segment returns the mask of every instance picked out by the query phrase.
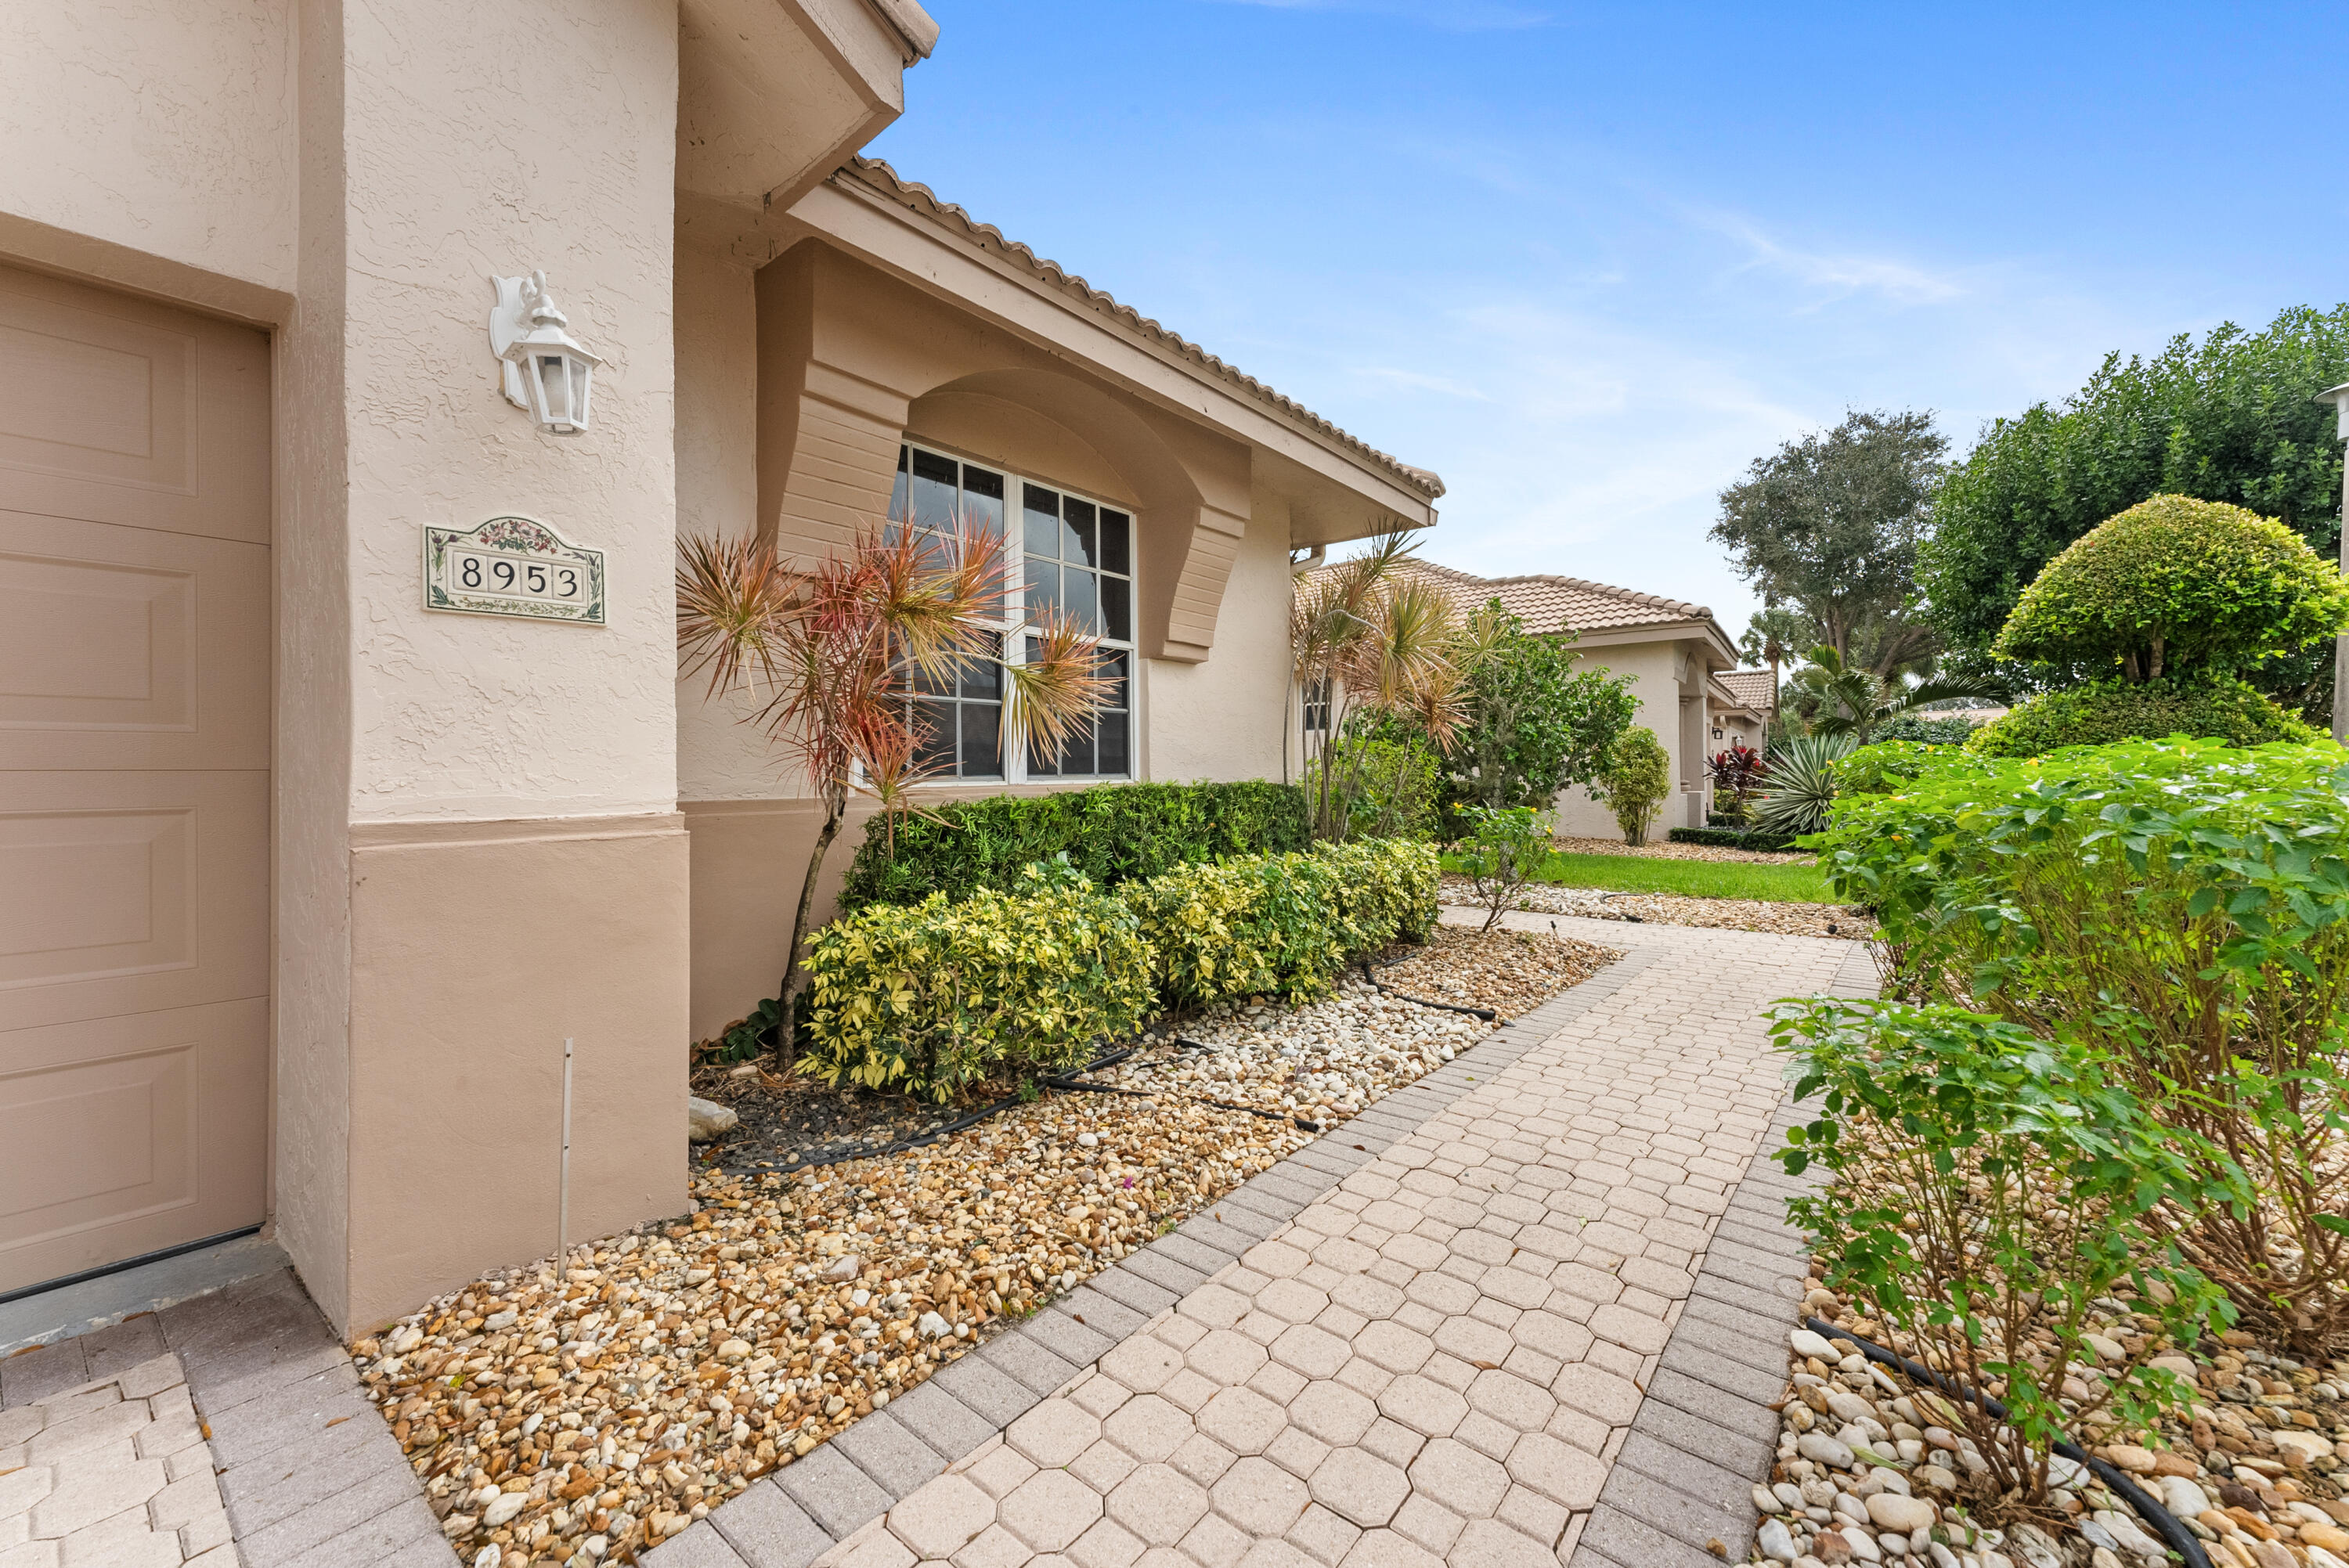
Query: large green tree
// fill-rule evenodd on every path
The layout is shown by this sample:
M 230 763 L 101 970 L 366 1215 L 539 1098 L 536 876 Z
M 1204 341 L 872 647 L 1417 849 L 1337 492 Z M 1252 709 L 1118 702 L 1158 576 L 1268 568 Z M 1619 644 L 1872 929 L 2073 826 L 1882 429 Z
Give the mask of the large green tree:
M 1721 513 L 1710 535 L 1727 548 L 1735 569 L 1759 590 L 1767 606 L 1796 612 L 1809 627 L 1802 645 L 1824 644 L 1844 659 L 1886 680 L 1928 665 L 1935 647 L 1934 633 L 1920 613 L 1914 576 L 1917 551 L 1948 447 L 1929 412 L 1852 412 L 1837 427 L 1793 440 L 1752 464 L 1745 478 L 1720 492 Z
M 1524 806 L 1546 810 L 1557 792 L 1575 785 L 1588 786 L 1599 775 L 1638 708 L 1626 677 L 1588 668 L 1578 671 L 1572 634 L 1530 634 L 1494 600 L 1481 613 L 1490 630 L 1484 653 L 1465 682 L 1461 721 L 1440 746 L 1444 805 L 1454 815 L 1472 804 L 1495 810 Z
M 1918 573 L 1942 638 L 1966 663 L 1982 664 L 2023 592 L 2050 560 L 2105 520 L 2164 492 L 2229 502 L 2281 521 L 2328 557 L 2337 550 L 2343 464 L 2331 407 L 2313 401 L 2315 393 L 2349 379 L 2349 304 L 2325 311 L 2296 306 L 2257 333 L 2226 323 L 2199 340 L 2181 335 L 2150 359 L 2111 354 L 2079 393 L 1992 422 L 1971 452 L 1948 473 L 1932 503 L 1932 531 L 1921 553 Z M 2291 704 L 2329 711 L 2330 649 L 2320 648 L 2263 666 L 2254 682 Z

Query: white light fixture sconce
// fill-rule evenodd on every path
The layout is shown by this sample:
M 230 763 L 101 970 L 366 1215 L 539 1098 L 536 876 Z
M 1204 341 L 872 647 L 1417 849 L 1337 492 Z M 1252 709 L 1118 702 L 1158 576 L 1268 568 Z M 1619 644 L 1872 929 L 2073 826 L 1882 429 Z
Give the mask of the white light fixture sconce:
M 492 277 L 498 296 L 489 322 L 490 344 L 502 363 L 502 390 L 508 400 L 530 412 L 543 432 L 562 436 L 579 435 L 589 428 L 592 374 L 604 361 L 567 333 L 567 318 L 551 299 L 543 270 L 525 277 Z

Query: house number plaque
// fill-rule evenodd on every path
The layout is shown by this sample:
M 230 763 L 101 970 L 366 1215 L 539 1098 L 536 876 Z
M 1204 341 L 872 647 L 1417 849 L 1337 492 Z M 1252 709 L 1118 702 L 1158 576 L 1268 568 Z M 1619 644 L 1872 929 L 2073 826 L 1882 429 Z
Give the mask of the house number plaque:
M 606 624 L 604 552 L 572 546 L 544 524 L 523 516 L 500 516 L 470 530 L 428 527 L 424 529 L 424 607 L 432 610 L 601 624 Z

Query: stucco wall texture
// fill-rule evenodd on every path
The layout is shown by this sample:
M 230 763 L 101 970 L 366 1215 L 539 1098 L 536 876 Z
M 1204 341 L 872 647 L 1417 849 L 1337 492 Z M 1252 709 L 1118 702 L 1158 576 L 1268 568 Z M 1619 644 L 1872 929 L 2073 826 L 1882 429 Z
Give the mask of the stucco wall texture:
M 16 0 L 0 11 L 0 212 L 279 292 L 295 287 L 297 157 L 295 0 Z

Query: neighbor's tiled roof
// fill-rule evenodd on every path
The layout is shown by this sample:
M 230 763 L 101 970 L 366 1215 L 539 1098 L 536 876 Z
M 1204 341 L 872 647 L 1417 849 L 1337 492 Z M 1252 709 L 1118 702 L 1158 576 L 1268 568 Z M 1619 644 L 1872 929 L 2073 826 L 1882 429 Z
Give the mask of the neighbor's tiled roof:
M 1335 425 L 1130 307 L 1022 243 L 1009 241 L 995 226 L 976 222 L 964 208 L 940 200 L 928 187 L 903 180 L 887 162 L 857 155 L 833 177 L 851 176 L 873 191 L 1017 265 L 1067 297 L 1152 342 L 1170 349 L 1289 419 L 1330 438 L 1433 500 L 1444 493 L 1444 484 L 1433 471 L 1411 466 L 1364 443 Z
M 1423 561 L 1413 561 L 1413 569 L 1447 586 L 1463 604 L 1478 604 L 1497 597 L 1506 610 L 1521 618 L 1527 633 L 1592 632 L 1712 620 L 1712 611 L 1704 606 L 1581 579 L 1552 575 L 1532 575 L 1486 579 Z
M 1743 706 L 1757 712 L 1766 712 L 1770 707 L 1773 676 L 1767 668 L 1723 672 L 1715 677 L 1733 699 Z

